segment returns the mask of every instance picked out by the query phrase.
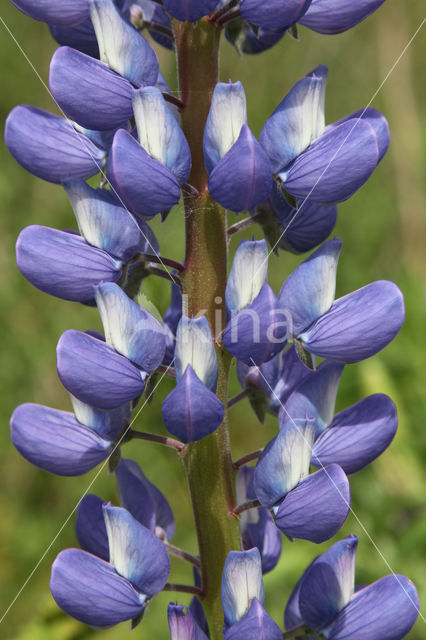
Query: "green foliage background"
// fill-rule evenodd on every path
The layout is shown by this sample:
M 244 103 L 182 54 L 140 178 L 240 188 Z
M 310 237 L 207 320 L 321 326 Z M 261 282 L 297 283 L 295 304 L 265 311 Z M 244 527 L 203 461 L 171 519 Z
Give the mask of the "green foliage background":
M 372 102 L 388 116 L 392 135 L 391 149 L 369 182 L 348 202 L 340 205 L 336 234 L 344 240 L 338 276 L 338 296 L 378 279 L 394 279 L 405 294 L 408 319 L 394 343 L 375 358 L 345 369 L 338 397 L 338 410 L 346 407 L 371 393 L 384 392 L 392 396 L 399 408 L 400 427 L 393 445 L 378 461 L 351 479 L 353 511 L 340 534 L 356 533 L 360 538 L 357 571 L 358 583 L 368 583 L 392 571 L 406 574 L 414 580 L 424 601 L 426 594 L 426 519 L 424 498 L 426 449 L 425 338 L 426 303 L 425 196 L 422 184 L 426 125 L 424 66 L 426 50 L 424 27 Z M 35 468 L 21 458 L 9 441 L 8 420 L 15 405 L 28 401 L 69 409 L 68 399 L 55 374 L 55 345 L 64 329 L 100 328 L 96 311 L 51 298 L 32 288 L 19 273 L 14 263 L 14 244 L 21 227 L 35 223 L 61 228 L 74 227 L 73 214 L 61 189 L 32 177 L 15 163 L 3 145 L 1 151 L 0 190 L 0 259 L 1 263 L 0 438 L 0 618 L 29 579 L 1 624 L 0 637 L 21 640 L 78 640 L 100 633 L 105 640 L 121 639 L 128 631 L 128 624 L 103 632 L 93 632 L 61 614 L 51 598 L 48 588 L 50 565 L 59 550 L 75 544 L 71 512 L 88 486 L 105 499 L 117 500 L 113 478 L 96 470 L 80 478 L 57 478 Z M 287 36 L 275 48 L 259 57 L 239 58 L 227 43 L 223 44 L 222 79 L 242 80 L 247 93 L 250 125 L 257 135 L 264 121 L 295 82 L 320 63 L 329 65 L 326 117 L 329 123 L 369 103 L 424 17 L 422 0 L 390 0 L 374 15 L 354 30 L 338 36 L 320 36 L 301 27 L 299 43 Z M 16 103 L 30 103 L 55 112 L 55 106 L 42 82 L 47 82 L 49 58 L 56 47 L 45 25 L 30 20 L 4 0 L 0 12 L 1 121 Z M 168 496 L 177 516 L 176 544 L 196 553 L 196 543 L 191 527 L 191 513 L 183 472 L 173 453 L 153 444 L 137 442 L 125 446 L 124 455 L 136 458 L 147 474 Z M 305 542 L 285 543 L 280 566 L 265 578 L 268 610 L 281 625 L 283 606 L 300 573 L 321 549 Z M 265 426 L 259 425 L 246 402 L 231 410 L 231 438 L 236 457 L 265 444 L 275 433 L 276 421 L 269 417 Z M 163 254 L 180 260 L 183 255 L 183 215 L 178 207 L 163 225 L 155 220 Z M 155 599 L 142 625 L 133 634 L 143 640 L 168 638 L 165 610 L 172 594 L 162 594 Z M 136 424 L 144 429 L 163 432 L 159 407 L 171 384 L 163 382 L 152 405 L 144 408 Z M 270 280 L 276 291 L 301 258 L 286 253 L 270 258 Z M 167 308 L 168 284 L 151 279 L 144 284 L 144 294 L 163 311 Z M 171 87 L 176 90 L 173 55 L 161 50 L 162 67 Z M 173 560 L 172 581 L 191 580 L 190 570 Z M 413 640 L 425 638 L 425 624 L 421 619 L 409 636 Z M 239 390 L 234 374 L 230 394 Z

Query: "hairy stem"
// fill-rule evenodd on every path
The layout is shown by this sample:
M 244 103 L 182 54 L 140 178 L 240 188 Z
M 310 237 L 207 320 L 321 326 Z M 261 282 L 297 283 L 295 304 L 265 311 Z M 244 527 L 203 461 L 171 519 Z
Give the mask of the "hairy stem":
M 218 80 L 218 49 L 221 29 L 204 18 L 195 25 L 174 21 L 178 68 L 180 96 L 185 105 L 182 115 L 182 126 L 190 146 L 192 157 L 192 170 L 188 183 L 193 187 L 184 190 L 186 242 L 185 270 L 182 274 L 183 291 L 187 298 L 185 312 L 188 316 L 203 314 L 208 318 L 214 336 L 219 335 L 225 326 L 226 314 L 224 301 L 227 272 L 227 246 L 226 213 L 208 194 L 208 176 L 204 167 L 203 148 L 203 135 L 213 90 Z M 199 546 L 203 589 L 203 602 L 208 620 L 211 640 L 222 639 L 223 617 L 220 593 L 222 570 L 229 551 L 241 548 L 238 520 L 229 515 L 235 506 L 234 479 L 226 414 L 224 421 L 216 432 L 200 441 L 187 445 L 183 458 L 190 490 Z M 230 356 L 217 346 L 219 370 L 217 395 L 226 408 Z

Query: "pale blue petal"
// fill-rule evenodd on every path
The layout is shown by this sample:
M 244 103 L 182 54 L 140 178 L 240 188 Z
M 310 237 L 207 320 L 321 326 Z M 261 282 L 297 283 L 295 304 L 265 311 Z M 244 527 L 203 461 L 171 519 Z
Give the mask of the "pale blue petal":
M 167 581 L 170 569 L 169 557 L 164 544 L 152 533 L 133 518 L 129 512 L 122 508 L 105 505 L 103 509 L 109 544 L 110 556 L 110 562 L 119 574 L 127 579 L 143 593 L 149 596 L 153 596 L 162 590 Z
M 254 489 L 257 497 L 264 506 L 271 507 L 281 500 L 293 489 L 297 486 L 302 479 L 308 475 L 315 431 L 315 426 L 313 422 L 306 420 L 291 421 L 287 420 L 276 437 L 265 447 L 257 463 L 254 476 Z
M 275 110 L 267 121 L 260 135 L 259 141 L 266 151 L 270 159 L 274 173 L 281 171 L 302 152 L 317 138 L 323 133 L 325 127 L 324 106 L 327 75 L 328 69 L 323 66 L 319 66 L 310 74 L 298 82 Z
M 111 192 L 105 189 L 93 189 L 84 181 L 79 179 L 63 182 L 65 190 L 73 208 L 79 228 L 81 234 L 89 244 L 104 250 L 113 255 L 126 261 L 133 257 L 138 252 L 141 241 L 141 232 L 137 222 L 133 217 L 113 196 Z
M 101 60 L 107 64 L 112 69 L 126 78 L 136 86 L 147 85 L 155 85 L 159 71 L 159 64 L 155 52 L 144 38 L 130 23 L 125 20 L 112 0 L 90 0 L 89 4 L 91 17 L 97 38 L 99 46 Z
M 188 365 L 190 365 L 198 377 L 210 390 L 215 391 L 218 377 L 218 364 L 211 330 L 207 319 L 203 316 L 191 319 L 183 315 L 177 327 L 176 337 L 175 362 L 176 379 L 178 383 L 183 375 Z
M 155 87 L 145 87 L 133 92 L 133 107 L 139 142 L 150 156 L 170 169 L 181 185 L 188 179 L 191 168 L 191 156 L 188 144 L 182 130 L 167 105 L 160 90 Z
M 118 285 L 111 286 L 107 283 L 95 288 L 95 297 L 104 328 L 107 343 L 112 345 L 116 351 L 123 355 L 147 372 L 153 371 L 162 363 L 165 351 L 165 333 L 163 327 L 155 318 L 127 296 Z
M 206 168 L 209 174 L 217 164 L 236 142 L 239 137 L 242 126 L 247 123 L 247 118 L 246 99 L 244 89 L 240 82 L 233 83 L 218 83 L 213 93 L 210 109 L 205 128 L 204 135 L 204 155 Z
M 309 327 L 312 323 L 329 310 L 333 303 L 335 294 L 337 266 L 342 243 L 341 239 L 335 238 L 326 242 L 313 253 L 310 257 L 297 267 L 284 283 L 279 294 L 279 305 L 292 317 L 292 333 L 296 336 Z
M 265 602 L 265 596 L 262 575 L 261 558 L 258 548 L 251 549 L 253 550 L 240 552 L 236 551 L 232 551 L 228 554 L 223 571 L 221 588 L 222 604 L 226 625 L 231 626 L 243 618 L 248 611 L 254 598 L 257 598 L 263 606 Z
M 336 399 L 338 388 L 344 365 L 331 362 L 325 362 L 320 365 L 317 370 L 310 375 L 290 396 L 285 405 L 285 413 L 295 418 L 301 418 L 307 416 L 315 420 L 316 430 L 316 437 L 330 425 L 333 419 Z
M 266 283 L 268 274 L 268 250 L 265 240 L 255 241 L 243 240 L 238 247 L 233 260 L 227 283 L 225 296 L 226 300 L 227 312 L 231 316 L 251 304 L 260 292 L 262 286 Z

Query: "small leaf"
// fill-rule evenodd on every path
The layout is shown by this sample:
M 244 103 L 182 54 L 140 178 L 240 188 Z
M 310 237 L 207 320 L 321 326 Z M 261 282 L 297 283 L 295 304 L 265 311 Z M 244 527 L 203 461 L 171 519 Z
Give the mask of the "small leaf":
M 295 339 L 294 343 L 297 354 L 301 361 L 305 366 L 315 372 L 316 367 L 313 358 L 312 354 L 304 348 L 301 342 Z

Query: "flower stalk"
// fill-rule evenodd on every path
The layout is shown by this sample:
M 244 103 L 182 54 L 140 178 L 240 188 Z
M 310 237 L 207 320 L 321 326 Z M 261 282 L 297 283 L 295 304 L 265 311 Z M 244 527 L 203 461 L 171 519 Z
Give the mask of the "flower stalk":
M 219 42 L 221 29 L 203 19 L 195 27 L 191 24 L 174 21 L 180 94 L 185 107 L 182 116 L 182 126 L 190 147 L 192 156 L 192 172 L 188 181 L 196 190 L 184 192 L 186 243 L 185 270 L 182 275 L 183 291 L 187 297 L 187 316 L 204 314 L 209 321 L 214 337 L 220 332 L 226 321 L 224 304 L 227 273 L 227 245 L 226 212 L 220 205 L 213 201 L 207 190 L 208 177 L 204 166 L 203 149 L 203 132 L 210 106 L 211 96 L 218 79 Z M 232 462 L 230 448 L 226 411 L 224 421 L 215 433 L 200 441 L 187 446 L 183 458 L 191 495 L 200 553 L 203 599 L 212 640 L 222 638 L 223 617 L 220 590 L 223 566 L 229 551 L 241 548 L 238 520 L 228 517 L 235 505 Z M 223 349 L 216 348 L 219 370 L 217 395 L 226 408 L 230 359 Z

